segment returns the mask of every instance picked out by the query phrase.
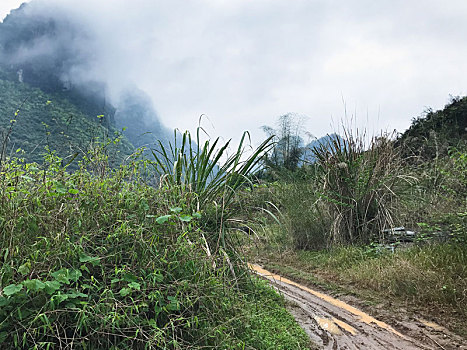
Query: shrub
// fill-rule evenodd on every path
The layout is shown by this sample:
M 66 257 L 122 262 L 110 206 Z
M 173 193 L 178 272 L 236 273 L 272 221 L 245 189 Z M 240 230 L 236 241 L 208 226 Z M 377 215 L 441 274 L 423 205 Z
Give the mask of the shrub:
M 217 348 L 241 349 L 257 347 L 250 341 L 248 333 L 271 341 L 262 343 L 258 348 L 270 346 L 286 349 L 297 348 L 295 343 L 305 344 L 303 332 L 288 320 L 291 332 L 285 330 L 277 337 L 254 316 L 256 302 L 268 304 L 262 311 L 265 320 L 281 326 L 280 314 L 273 310 L 283 308 L 280 300 L 264 296 L 264 287 L 251 280 L 242 265 L 220 253 L 214 257 L 208 254 L 202 229 L 206 207 L 192 211 L 195 194 L 175 187 L 154 188 L 145 184 L 147 161 L 133 157 L 115 170 L 105 166 L 95 170 L 95 149 L 76 171 L 70 174 L 62 165 L 62 159 L 50 151 L 43 165 L 27 163 L 20 159 L 7 159 L 0 170 L 0 254 L 2 261 L 0 268 L 0 347 L 11 349 L 48 349 L 69 348 L 92 349 L 182 349 Z M 233 264 L 236 272 L 236 279 L 230 272 Z M 98 165 L 106 159 L 97 156 Z
M 387 135 L 372 138 L 367 146 L 365 140 L 367 135 L 345 131 L 345 138 L 333 138 L 328 145 L 320 145 L 313 150 L 322 173 L 317 178 L 321 200 L 325 210 L 325 215 L 329 215 L 332 222 L 329 232 L 330 241 L 334 243 L 347 243 L 368 242 L 374 237 L 381 238 L 382 229 L 394 226 L 393 211 L 398 199 L 396 188 L 402 179 L 401 170 L 401 164 L 397 149 L 394 148 L 393 143 Z

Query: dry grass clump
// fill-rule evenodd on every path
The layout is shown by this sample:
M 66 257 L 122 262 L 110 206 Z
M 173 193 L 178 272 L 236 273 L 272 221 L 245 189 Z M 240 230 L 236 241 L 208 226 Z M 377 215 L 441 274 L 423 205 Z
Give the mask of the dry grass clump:
M 367 243 L 373 238 L 381 238 L 382 230 L 393 226 L 395 222 L 393 213 L 398 201 L 396 188 L 404 178 L 401 171 L 402 167 L 398 150 L 394 148 L 390 135 L 383 135 L 371 138 L 369 142 L 366 142 L 366 135 L 345 130 L 343 138 L 333 138 L 329 143 L 323 144 L 313 150 L 322 173 L 317 179 L 318 188 L 324 213 L 330 217 L 329 239 L 333 243 Z

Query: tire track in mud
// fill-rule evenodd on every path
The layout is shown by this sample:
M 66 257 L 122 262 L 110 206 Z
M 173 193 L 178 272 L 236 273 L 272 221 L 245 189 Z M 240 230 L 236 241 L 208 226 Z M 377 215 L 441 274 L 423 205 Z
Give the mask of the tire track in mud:
M 354 350 L 365 349 L 417 350 L 424 349 L 467 349 L 462 345 L 462 340 L 452 341 L 455 336 L 450 334 L 446 344 L 447 330 L 439 326 L 421 320 L 418 324 L 416 322 L 409 325 L 401 325 L 410 335 L 401 333 L 393 327 L 342 301 L 270 272 L 257 265 L 250 264 L 250 268 L 258 275 L 269 280 L 287 300 L 291 301 L 293 305 L 290 310 L 298 322 L 314 342 L 323 349 L 330 350 L 350 349 Z M 427 327 L 435 332 L 427 332 Z

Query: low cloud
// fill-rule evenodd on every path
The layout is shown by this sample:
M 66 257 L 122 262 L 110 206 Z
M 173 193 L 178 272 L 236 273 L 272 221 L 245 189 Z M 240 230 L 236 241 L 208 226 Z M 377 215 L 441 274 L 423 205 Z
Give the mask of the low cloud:
M 344 99 L 348 114 L 356 114 L 360 122 L 372 128 L 407 128 L 411 118 L 421 113 L 425 106 L 442 107 L 450 95 L 463 94 L 467 68 L 467 46 L 463 45 L 463 35 L 467 30 L 467 5 L 463 0 L 446 3 L 441 1 L 343 1 L 305 0 L 239 1 L 195 0 L 191 1 L 115 0 L 32 0 L 26 11 L 31 18 L 52 18 L 59 24 L 53 38 L 40 38 L 30 47 L 21 48 L 16 59 L 65 51 L 70 54 L 62 78 L 80 82 L 104 81 L 111 99 L 115 101 L 127 87 L 136 86 L 150 95 L 164 122 L 171 127 L 194 128 L 201 113 L 207 114 L 216 128 L 215 133 L 228 137 L 238 135 L 244 129 L 252 130 L 257 138 L 261 137 L 260 125 L 273 123 L 276 117 L 289 111 L 309 115 L 308 129 L 316 136 L 330 131 L 330 124 L 344 116 Z M 74 31 L 60 30 L 71 23 Z

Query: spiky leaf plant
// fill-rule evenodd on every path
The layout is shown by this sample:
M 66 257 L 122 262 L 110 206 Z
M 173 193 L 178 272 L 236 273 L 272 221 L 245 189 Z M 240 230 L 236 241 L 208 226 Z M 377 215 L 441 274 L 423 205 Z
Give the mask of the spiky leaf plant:
M 174 133 L 174 143 L 167 146 L 159 141 L 160 150 L 152 150 L 156 172 L 161 176 L 161 184 L 176 188 L 182 193 L 189 192 L 195 193 L 198 198 L 199 205 L 221 198 L 226 208 L 230 204 L 238 188 L 247 183 L 251 183 L 248 175 L 257 167 L 263 156 L 272 146 L 272 137 L 268 138 L 245 159 L 245 144 L 250 135 L 247 131 L 243 134 L 237 149 L 233 154 L 229 155 L 228 151 L 231 141 L 227 141 L 224 145 L 219 145 L 219 137 L 212 142 L 208 139 L 203 144 L 200 137 L 203 128 L 198 127 L 195 141 L 187 130 L 178 141 L 177 132 Z

